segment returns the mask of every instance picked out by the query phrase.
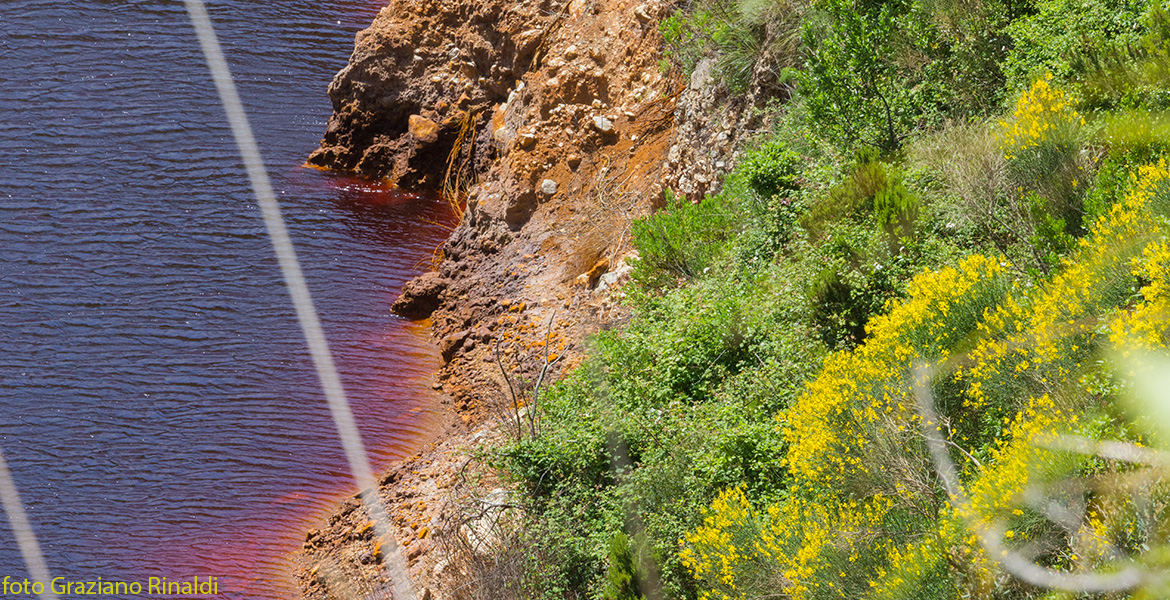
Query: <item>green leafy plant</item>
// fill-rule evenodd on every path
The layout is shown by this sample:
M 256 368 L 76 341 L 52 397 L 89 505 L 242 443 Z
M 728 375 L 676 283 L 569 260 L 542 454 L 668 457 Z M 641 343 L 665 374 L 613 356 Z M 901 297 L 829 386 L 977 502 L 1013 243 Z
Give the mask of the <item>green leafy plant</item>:
M 1123 107 L 1130 109 L 1164 109 L 1170 106 L 1170 59 L 1170 11 L 1153 2 L 1144 20 L 1144 32 L 1139 43 L 1130 43 L 1128 34 L 1123 44 L 1111 39 L 1101 44 L 1083 44 L 1075 50 L 1069 62 L 1071 71 L 1083 75 L 1084 83 L 1081 87 L 1087 106 L 1099 108 Z
M 864 150 L 858 154 L 857 162 L 850 175 L 838 184 L 830 189 L 828 194 L 814 205 L 812 209 L 801 221 L 804 226 L 815 238 L 823 237 L 827 226 L 843 218 L 862 220 L 871 215 L 875 216 L 879 225 L 884 226 L 893 243 L 911 237 L 918 212 L 918 198 L 905 187 L 900 173 L 895 168 L 877 160 L 877 154 L 871 150 Z
M 716 198 L 708 197 L 698 203 L 687 202 L 668 189 L 666 193 L 666 207 L 657 213 L 635 222 L 633 226 L 633 243 L 639 253 L 634 279 L 652 287 L 660 286 L 675 278 L 694 279 L 705 270 L 719 253 L 731 230 L 732 221 L 725 207 Z
M 1073 82 L 1086 74 L 1094 56 L 1114 55 L 1119 49 L 1140 46 L 1143 29 L 1143 17 L 1151 3 L 1147 0 L 1041 0 L 1035 3 L 1035 12 L 1014 21 L 1004 29 L 1011 39 L 1011 49 L 1003 64 L 1009 90 L 1021 91 L 1029 87 L 1035 79 L 1050 72 L 1058 83 Z
M 898 149 L 937 99 L 939 90 L 927 75 L 931 61 L 920 25 L 911 19 L 912 3 L 905 1 L 857 4 L 844 0 L 827 0 L 816 4 L 817 11 L 806 21 L 804 31 L 805 44 L 810 50 L 809 61 L 800 86 L 815 120 L 822 123 L 828 136 L 845 148 L 864 143 L 888 152 Z
M 907 188 L 899 178 L 892 178 L 874 195 L 874 213 L 879 224 L 883 226 L 893 243 L 908 243 L 914 234 L 914 227 L 919 211 L 919 198 Z
M 657 600 L 660 596 L 657 589 L 656 560 L 644 534 L 639 533 L 632 538 L 623 532 L 618 532 L 610 539 L 607 574 L 607 585 L 603 598 L 607 600 Z
M 787 70 L 802 63 L 802 48 L 799 30 L 807 2 L 803 0 L 706 0 L 686 9 L 678 10 L 658 24 L 666 47 L 666 58 L 679 67 L 684 76 L 690 76 L 704 58 L 713 60 L 716 76 L 738 95 L 753 89 L 761 90 L 769 97 L 787 97 L 793 77 Z
M 774 195 L 786 194 L 799 188 L 801 157 L 797 153 L 790 149 L 784 141 L 772 139 L 747 155 L 737 168 L 736 174 L 744 179 L 749 188 L 760 198 L 768 198 Z

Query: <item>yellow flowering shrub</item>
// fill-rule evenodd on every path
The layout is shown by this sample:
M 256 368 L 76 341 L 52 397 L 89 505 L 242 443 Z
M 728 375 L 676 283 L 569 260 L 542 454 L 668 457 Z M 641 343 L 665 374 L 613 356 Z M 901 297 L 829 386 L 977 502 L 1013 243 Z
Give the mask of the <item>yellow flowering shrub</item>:
M 1018 99 L 1013 113 L 1010 119 L 1001 121 L 1002 133 L 1001 145 L 1008 160 L 1016 158 L 1021 152 L 1031 148 L 1036 148 L 1049 141 L 1064 142 L 1064 129 L 1070 126 L 1084 125 L 1084 119 L 1075 109 L 1073 99 L 1065 92 L 1051 85 L 1052 75 L 1048 73 L 1045 77 L 1037 79 L 1030 88 Z
M 884 417 L 892 416 L 900 422 L 900 427 L 916 426 L 910 383 L 906 375 L 912 361 L 920 358 L 935 361 L 945 360 L 952 346 L 966 337 L 984 309 L 999 300 L 1007 290 L 1005 268 L 999 261 L 976 254 L 962 261 L 958 267 L 925 273 L 911 281 L 906 300 L 884 315 L 870 320 L 866 343 L 851 352 L 837 354 L 829 358 L 819 376 L 809 384 L 803 395 L 781 419 L 787 424 L 783 432 L 789 445 L 788 464 L 794 475 L 818 484 L 832 484 L 869 469 L 863 462 L 870 431 Z
M 1170 242 L 1163 240 L 1146 246 L 1141 257 L 1135 258 L 1132 263 L 1132 273 L 1145 283 L 1139 292 L 1143 301 L 1130 311 L 1124 312 L 1114 321 L 1109 340 L 1125 354 L 1136 348 L 1147 351 L 1165 349 L 1170 338 Z
M 906 299 L 869 323 L 866 343 L 852 351 L 833 355 L 791 408 L 777 417 L 788 445 L 787 464 L 793 479 L 790 499 L 762 508 L 753 507 L 741 490 L 727 490 L 707 509 L 704 524 L 682 539 L 684 564 L 706 585 L 706 598 L 752 598 L 781 591 L 789 598 L 856 598 L 987 597 L 1005 580 L 996 563 L 985 556 L 974 530 L 999 530 L 1009 548 L 1045 535 L 1048 565 L 1057 569 L 1098 568 L 1114 558 L 1121 547 L 1135 553 L 1163 541 L 1162 526 L 1140 511 L 1133 494 L 1101 495 L 1085 508 L 1081 527 L 1071 534 L 1044 528 L 1023 501 L 1025 491 L 1086 470 L 1126 472 L 1126 466 L 1054 449 L 1061 433 L 1091 439 L 1125 432 L 1100 422 L 1102 395 L 1086 386 L 1086 376 L 1102 368 L 1094 355 L 1113 346 L 1165 349 L 1170 331 L 1170 246 L 1165 215 L 1170 197 L 1170 167 L 1163 163 L 1139 169 L 1125 197 L 1097 221 L 1055 275 L 1041 285 L 1012 281 L 997 259 L 973 255 L 956 267 L 921 274 L 912 281 Z M 968 503 L 955 506 L 937 486 L 924 494 L 921 482 L 907 480 L 930 470 L 924 443 L 908 433 L 920 427 L 909 370 L 919 360 L 940 368 L 934 384 L 952 391 L 954 403 L 939 406 L 955 427 L 941 432 L 964 456 L 961 484 Z M 1049 114 L 1072 114 L 1039 82 L 1030 92 Z M 899 463 L 874 461 L 893 447 L 903 454 Z M 1140 282 L 1140 296 L 1131 298 L 1135 282 Z
M 870 583 L 871 590 L 867 597 L 877 600 L 905 600 L 926 597 L 946 597 L 955 595 L 955 583 L 947 572 L 959 566 L 964 567 L 972 597 L 989 597 L 994 581 L 989 575 L 992 570 L 975 537 L 967 531 L 962 522 L 948 507 L 940 513 L 937 529 L 903 544 L 891 547 L 886 557 L 886 567 L 877 569 L 878 577 Z
M 970 366 L 960 368 L 956 376 L 967 384 L 965 404 L 972 409 L 983 409 L 990 399 L 1002 398 L 1024 378 L 1043 386 L 1061 382 L 1080 369 L 1092 349 L 1100 317 L 1112 311 L 1128 294 L 1135 265 L 1161 261 L 1155 245 L 1146 251 L 1142 248 L 1159 232 L 1162 191 L 1170 174 L 1170 167 L 1162 163 L 1141 168 L 1125 197 L 1093 225 L 1092 233 L 1079 241 L 1077 251 L 1063 263 L 1061 271 L 1045 286 L 1026 297 L 1010 298 L 988 313 L 978 327 L 982 337 L 970 355 Z M 1163 300 L 1147 303 L 1151 306 L 1120 320 L 1124 330 L 1132 330 L 1134 318 L 1156 328 L 1157 319 L 1151 320 Z M 1150 271 L 1151 280 L 1165 279 L 1165 270 Z M 1156 297 L 1162 288 L 1156 287 L 1144 292 Z M 1113 336 L 1115 342 L 1120 341 L 1119 333 Z
M 767 590 L 783 587 L 791 599 L 818 598 L 826 592 L 844 592 L 851 577 L 844 572 L 864 565 L 857 562 L 875 548 L 873 541 L 882 537 L 883 525 L 894 504 L 890 498 L 878 494 L 864 500 L 811 499 L 798 496 L 760 512 L 751 506 L 740 487 L 722 492 L 704 513 L 704 524 L 685 537 L 686 546 L 681 553 L 682 561 L 696 576 L 712 584 L 702 598 L 724 600 L 754 597 Z M 881 541 L 878 546 L 884 548 L 889 542 Z

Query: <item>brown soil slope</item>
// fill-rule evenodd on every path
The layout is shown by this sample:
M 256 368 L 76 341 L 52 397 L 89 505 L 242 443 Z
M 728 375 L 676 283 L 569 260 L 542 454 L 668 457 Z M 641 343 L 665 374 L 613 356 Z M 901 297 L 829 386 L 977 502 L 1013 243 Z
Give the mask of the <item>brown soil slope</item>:
M 441 575 L 447 559 L 432 550 L 435 531 L 459 522 L 470 498 L 493 485 L 467 485 L 467 447 L 514 435 L 512 392 L 523 402 L 548 362 L 553 364 L 548 378 L 576 364 L 584 336 L 621 318 L 613 296 L 626 273 L 631 220 L 659 206 L 666 186 L 694 199 L 707 192 L 729 167 L 735 142 L 751 114 L 721 96 L 704 63 L 686 83 L 664 75 L 658 22 L 673 9 L 667 2 L 618 0 L 399 0 L 382 11 L 370 28 L 358 34 L 351 61 L 328 88 L 335 109 L 320 148 L 308 159 L 311 166 L 353 172 L 415 190 L 440 191 L 467 200 L 463 218 L 444 246 L 437 269 L 411 282 L 392 309 L 411 319 L 431 318 L 445 363 L 434 384 L 443 389 L 451 418 L 434 445 L 383 477 L 383 491 L 420 597 L 457 597 Z M 306 538 L 298 579 L 306 597 L 386 597 L 378 550 L 356 501 L 349 501 Z

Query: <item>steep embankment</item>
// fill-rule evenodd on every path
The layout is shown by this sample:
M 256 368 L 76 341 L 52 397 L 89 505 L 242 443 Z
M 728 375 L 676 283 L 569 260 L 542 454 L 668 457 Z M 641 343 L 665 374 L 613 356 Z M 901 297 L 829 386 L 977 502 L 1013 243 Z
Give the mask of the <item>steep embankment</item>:
M 667 186 L 693 198 L 705 194 L 732 162 L 731 152 L 746 112 L 719 98 L 707 68 L 701 66 L 688 83 L 661 72 L 661 39 L 656 26 L 670 6 L 657 0 L 641 3 L 618 0 L 520 2 L 495 0 L 404 0 L 383 9 L 370 28 L 359 33 L 350 62 L 329 87 L 334 111 L 320 148 L 307 161 L 315 167 L 352 172 L 414 190 L 438 192 L 467 201 L 463 218 L 443 247 L 436 269 L 410 282 L 392 309 L 411 319 L 431 318 L 445 365 L 435 380 L 452 417 L 435 445 L 383 477 L 383 489 L 419 593 L 446 595 L 435 583 L 443 562 L 432 549 L 432 532 L 459 522 L 474 490 L 463 484 L 468 460 L 463 448 L 506 434 L 512 387 L 522 400 L 548 360 L 556 372 L 573 366 L 585 334 L 621 316 L 610 295 L 626 273 L 631 220 L 657 207 Z M 306 537 L 298 578 L 306 597 L 321 598 L 340 589 L 379 590 L 377 546 L 352 500 Z

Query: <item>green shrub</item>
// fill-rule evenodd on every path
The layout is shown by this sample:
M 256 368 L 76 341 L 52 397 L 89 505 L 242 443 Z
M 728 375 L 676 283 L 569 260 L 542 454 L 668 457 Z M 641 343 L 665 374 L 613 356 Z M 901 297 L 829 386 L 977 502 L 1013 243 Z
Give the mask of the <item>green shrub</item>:
M 1059 263 L 1059 258 L 1072 248 L 1073 238 L 1082 236 L 1086 231 L 1083 219 L 1084 199 L 1097 164 L 1085 146 L 1084 118 L 1073 108 L 1075 100 L 1072 95 L 1050 84 L 1054 77 L 1049 75 L 1037 79 L 1027 91 L 1020 95 L 1011 118 L 1001 123 L 1001 147 L 1006 156 L 1009 179 L 1015 186 L 1016 193 L 1010 196 L 1017 204 L 1027 208 L 1033 234 L 1028 240 L 1041 272 L 1047 273 Z
M 788 472 L 781 459 L 784 441 L 770 417 L 796 395 L 804 378 L 819 365 L 821 354 L 809 327 L 798 274 L 793 265 L 781 265 L 744 280 L 716 268 L 687 286 L 647 295 L 633 294 L 635 317 L 623 328 L 601 332 L 593 341 L 586 363 L 552 388 L 541 405 L 545 412 L 541 435 L 512 445 L 501 456 L 501 469 L 515 478 L 531 503 L 526 513 L 543 533 L 530 539 L 536 552 L 563 557 L 563 564 L 545 566 L 549 581 L 576 582 L 572 592 L 587 597 L 616 596 L 615 586 L 630 592 L 635 581 L 660 582 L 662 598 L 694 598 L 693 582 L 678 560 L 678 539 L 700 519 L 701 509 L 724 486 L 743 483 L 753 497 L 772 500 L 784 494 Z M 633 528 L 639 535 L 627 536 L 629 561 L 612 540 Z M 652 599 L 651 590 L 638 586 L 637 591 Z
M 678 67 L 688 79 L 697 65 L 708 53 L 712 39 L 728 26 L 710 10 L 700 9 L 689 11 L 680 9 L 659 23 L 659 30 L 662 35 L 665 48 L 665 58 Z
M 1110 210 L 1118 198 L 1123 196 L 1141 165 L 1153 164 L 1170 157 L 1170 135 L 1161 140 L 1154 138 L 1134 140 L 1114 140 L 1107 138 L 1108 148 L 1097 170 L 1095 183 L 1086 194 L 1084 202 L 1084 223 L 1092 223 Z M 1126 128 L 1137 126 L 1142 128 L 1142 134 L 1158 128 L 1140 120 L 1131 121 L 1127 120 L 1114 125 Z
M 917 196 L 907 189 L 898 170 L 877 160 L 873 152 L 864 152 L 859 155 L 858 162 L 849 176 L 832 188 L 826 196 L 814 204 L 812 209 L 801 221 L 806 230 L 816 238 L 823 237 L 826 228 L 840 219 L 863 220 L 873 215 L 895 243 L 912 236 L 914 223 L 918 217 L 919 204 Z
M 729 203 L 737 201 L 751 218 L 751 227 L 740 236 L 739 254 L 750 261 L 760 259 L 770 260 L 781 247 L 790 240 L 791 231 L 803 209 L 804 204 L 799 192 L 801 188 L 803 160 L 784 140 L 774 137 L 747 153 L 729 177 L 723 195 Z
M 900 147 L 903 140 L 923 123 L 934 119 L 946 100 L 945 73 L 946 64 L 938 54 L 937 34 L 931 24 L 918 18 L 912 1 L 902 0 L 879 3 L 856 3 L 846 0 L 826 0 L 815 4 L 816 10 L 805 20 L 804 39 L 809 51 L 808 65 L 800 83 L 801 93 L 806 97 L 812 117 L 820 123 L 826 135 L 844 148 L 866 145 L 890 152 Z
M 796 152 L 792 151 L 784 141 L 772 139 L 748 154 L 736 169 L 736 175 L 743 177 L 748 187 L 760 198 L 769 198 L 775 195 L 785 195 L 799 188 L 801 157 Z
M 1083 48 L 1075 52 L 1070 62 L 1073 73 L 1084 73 L 1084 84 L 1082 88 L 1086 106 L 1094 108 L 1115 108 L 1164 110 L 1170 106 L 1170 16 L 1169 12 L 1154 2 L 1145 18 L 1145 31 L 1140 44 L 1109 44 L 1102 48 L 1098 47 Z
M 1016 19 L 1032 11 L 1032 0 L 984 0 L 976 3 L 963 0 L 929 0 L 916 5 L 926 11 L 937 37 L 928 42 L 940 46 L 936 51 L 937 68 L 946 83 L 947 97 L 946 115 L 953 119 L 967 119 L 981 117 L 999 110 L 1003 102 L 1005 77 L 1001 66 L 1009 47 L 1003 28 Z
M 718 35 L 713 38 L 714 46 L 718 53 L 716 64 L 717 73 L 733 93 L 746 93 L 751 85 L 757 64 L 766 58 L 768 51 L 768 39 L 765 26 L 736 21 L 719 31 Z
M 679 67 L 688 78 L 704 58 L 714 58 L 715 74 L 735 93 L 744 93 L 754 86 L 773 96 L 781 95 L 791 77 L 790 69 L 801 63 L 800 23 L 805 7 L 805 0 L 705 0 L 687 9 L 680 9 L 658 24 L 666 49 L 666 58 Z
M 893 243 L 905 243 L 913 237 L 915 223 L 918 217 L 919 209 L 919 201 L 917 196 L 907 189 L 899 177 L 898 179 L 892 179 L 874 195 L 874 213 L 878 222 L 885 230 Z
M 850 348 L 862 342 L 866 335 L 866 323 L 875 315 L 882 313 L 888 301 L 900 296 L 903 283 L 909 277 L 913 260 L 907 255 L 889 254 L 889 247 L 870 224 L 834 223 L 826 232 L 832 241 L 809 258 L 825 266 L 809 284 L 808 293 L 812 320 L 820 340 L 831 349 Z
M 677 278 L 693 279 L 702 274 L 721 251 L 731 230 L 732 220 L 726 207 L 714 198 L 708 197 L 696 204 L 687 202 L 667 189 L 666 193 L 667 205 L 663 210 L 633 223 L 633 244 L 640 254 L 635 270 L 634 279 L 651 288 L 663 285 Z
M 657 574 L 655 554 L 648 544 L 645 535 L 640 533 L 631 538 L 623 532 L 617 532 L 610 541 L 609 548 L 607 579 L 607 585 L 604 596 L 604 600 L 655 600 L 660 597 L 657 587 Z
M 1038 0 L 1035 13 L 1016 20 L 1006 27 L 1005 32 L 1011 37 L 1011 49 L 1003 65 L 1009 89 L 1017 92 L 1026 89 L 1036 78 L 1052 73 L 1059 83 L 1075 81 L 1085 74 L 1087 65 L 1079 57 L 1114 53 L 1126 47 L 1139 45 L 1143 31 L 1143 17 L 1151 3 L 1147 0 Z

